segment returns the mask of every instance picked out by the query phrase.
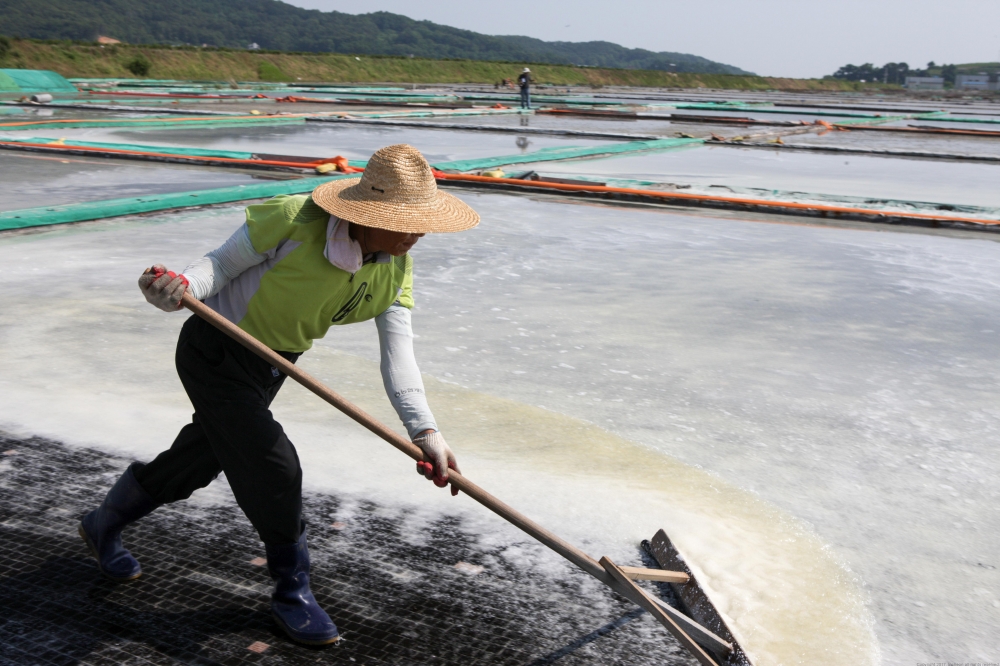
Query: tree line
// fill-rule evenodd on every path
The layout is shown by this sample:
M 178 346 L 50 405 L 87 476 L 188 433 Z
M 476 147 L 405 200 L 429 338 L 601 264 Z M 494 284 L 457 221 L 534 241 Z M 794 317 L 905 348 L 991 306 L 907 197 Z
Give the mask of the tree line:
M 957 72 L 957 66 L 953 64 L 949 65 L 938 65 L 931 60 L 924 69 L 912 68 L 905 62 L 891 62 L 879 67 L 869 62 L 859 66 L 849 64 L 841 67 L 828 78 L 859 82 L 897 84 L 901 85 L 905 84 L 906 77 L 911 76 L 917 77 L 940 76 L 944 78 L 945 83 L 954 84 Z

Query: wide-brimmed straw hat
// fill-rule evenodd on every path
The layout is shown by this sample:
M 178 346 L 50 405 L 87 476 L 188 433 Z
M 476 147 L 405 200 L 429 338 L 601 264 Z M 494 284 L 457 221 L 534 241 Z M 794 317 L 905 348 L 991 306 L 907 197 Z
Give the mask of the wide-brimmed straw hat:
M 479 223 L 480 217 L 471 207 L 452 195 L 439 191 L 430 165 L 417 149 L 407 144 L 398 144 L 382 148 L 372 155 L 360 180 L 344 179 L 323 183 L 312 192 L 312 200 L 327 212 L 358 225 L 409 233 L 455 232 L 472 228 Z

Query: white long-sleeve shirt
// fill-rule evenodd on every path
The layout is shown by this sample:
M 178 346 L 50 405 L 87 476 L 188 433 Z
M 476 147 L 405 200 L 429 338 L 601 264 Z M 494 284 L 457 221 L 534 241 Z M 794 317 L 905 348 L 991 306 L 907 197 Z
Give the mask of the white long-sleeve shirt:
M 411 438 L 427 430 L 437 430 L 437 426 L 426 399 L 424 387 L 414 354 L 411 311 L 397 302 L 375 318 L 379 339 L 383 382 L 388 397 Z M 217 294 L 225 285 L 250 268 L 265 261 L 268 256 L 257 253 L 250 240 L 248 228 L 245 223 L 221 246 L 185 268 L 182 274 L 188 279 L 190 294 L 200 301 Z M 363 261 L 360 245 L 348 236 L 348 223 L 333 217 L 330 221 L 329 241 L 324 253 L 331 264 L 349 272 L 357 272 Z

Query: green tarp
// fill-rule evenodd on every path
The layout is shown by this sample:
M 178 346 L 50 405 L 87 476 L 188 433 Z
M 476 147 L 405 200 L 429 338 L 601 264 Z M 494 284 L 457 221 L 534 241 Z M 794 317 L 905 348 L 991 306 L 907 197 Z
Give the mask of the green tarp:
M 20 92 L 20 88 L 15 80 L 5 73 L 6 70 L 0 70 L 0 93 L 9 92 Z
M 57 73 L 45 70 L 11 69 L 0 69 L 0 92 L 47 93 L 76 93 L 77 89 L 66 79 Z
M 299 194 L 308 193 L 325 181 L 351 177 L 347 175 L 339 175 L 331 178 L 314 177 L 258 184 L 253 184 L 208 190 L 173 193 L 130 198 L 96 201 L 83 203 L 0 212 L 0 231 L 84 221 L 182 208 L 235 202 L 247 200 L 267 198 L 281 194 Z

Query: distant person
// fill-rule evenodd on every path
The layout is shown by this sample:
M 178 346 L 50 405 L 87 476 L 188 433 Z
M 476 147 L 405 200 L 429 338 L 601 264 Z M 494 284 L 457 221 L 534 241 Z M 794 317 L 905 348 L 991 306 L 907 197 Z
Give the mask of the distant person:
M 530 69 L 525 67 L 523 71 L 518 78 L 518 83 L 520 87 L 521 103 L 521 109 L 531 109 L 530 98 L 530 85 L 532 81 Z

